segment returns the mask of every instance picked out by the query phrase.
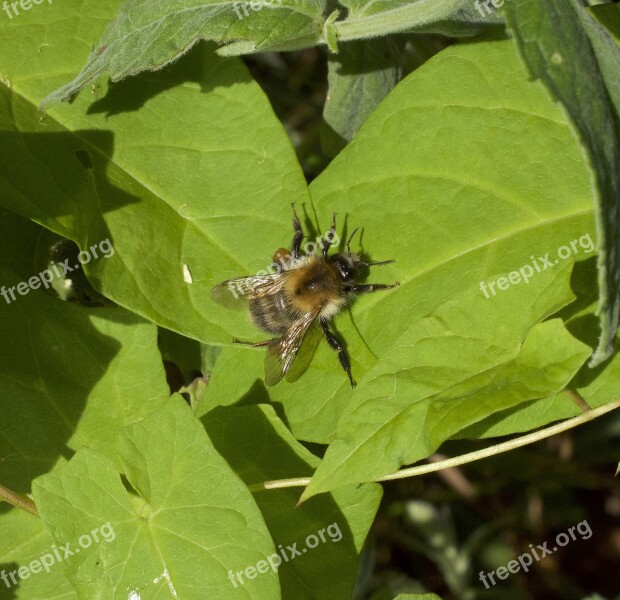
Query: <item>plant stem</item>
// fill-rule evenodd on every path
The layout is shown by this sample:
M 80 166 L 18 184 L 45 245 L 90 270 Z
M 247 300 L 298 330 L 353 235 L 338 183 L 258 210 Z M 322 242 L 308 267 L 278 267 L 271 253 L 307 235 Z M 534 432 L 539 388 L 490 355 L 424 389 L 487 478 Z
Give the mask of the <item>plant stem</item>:
M 620 399 L 619 399 L 562 422 L 508 441 L 483 449 L 434 463 L 416 466 L 400 470 L 394 473 L 378 478 L 376 482 L 388 481 L 416 476 L 458 466 L 492 456 L 530 444 L 568 430 L 597 418 L 615 409 L 620 407 Z M 306 487 L 312 478 L 304 477 L 269 481 L 253 484 L 247 487 L 253 492 L 265 490 L 295 487 Z
M 401 470 L 379 479 L 379 481 L 387 481 L 414 476 L 450 467 L 458 466 L 492 456 L 530 444 L 563 432 L 590 421 L 608 412 L 620 407 L 620 399 L 610 403 L 583 413 L 571 419 L 496 445 L 429 465 L 422 465 Z
M 345 41 L 375 38 L 406 31 L 424 30 L 425 26 L 448 20 L 458 13 L 463 2 L 459 0 L 446 0 L 442 3 L 435 0 L 419 0 L 390 9 L 368 14 L 358 11 L 350 12 L 347 18 L 327 26 L 335 31 L 338 41 Z
M 38 517 L 38 511 L 33 501 L 26 496 L 17 493 L 1 485 L 0 486 L 0 501 L 4 501 L 33 515 Z
M 565 389 L 566 392 L 580 409 L 585 412 L 591 410 L 590 406 L 587 403 L 580 394 L 573 390 Z

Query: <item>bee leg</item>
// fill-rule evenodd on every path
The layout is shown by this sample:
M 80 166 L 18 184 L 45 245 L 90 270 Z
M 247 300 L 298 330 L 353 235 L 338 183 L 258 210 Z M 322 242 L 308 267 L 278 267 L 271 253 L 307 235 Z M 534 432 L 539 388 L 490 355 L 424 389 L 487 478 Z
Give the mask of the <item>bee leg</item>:
M 400 282 L 396 282 L 393 284 L 364 284 L 347 286 L 344 288 L 345 292 L 360 293 L 368 293 L 380 290 L 389 289 L 400 286 Z
M 252 342 L 240 340 L 236 338 L 233 338 L 233 343 L 241 345 L 245 345 L 253 347 L 262 347 L 270 345 L 274 340 L 268 340 L 260 342 Z
M 326 258 L 330 247 L 335 236 L 336 218 L 336 213 L 333 213 L 332 224 L 329 231 L 323 244 L 323 248 L 322 253 L 323 258 Z
M 349 379 L 352 388 L 356 388 L 356 383 L 352 377 L 349 359 L 339 339 L 330 331 L 326 322 L 321 319 L 320 324 L 330 347 L 338 352 L 338 357 L 342 367 L 345 371 Z
M 293 220 L 294 236 L 292 242 L 292 250 L 293 258 L 297 259 L 300 255 L 300 250 L 301 242 L 304 236 L 303 230 L 298 216 L 295 209 L 295 205 L 296 204 L 292 203 L 293 216 Z

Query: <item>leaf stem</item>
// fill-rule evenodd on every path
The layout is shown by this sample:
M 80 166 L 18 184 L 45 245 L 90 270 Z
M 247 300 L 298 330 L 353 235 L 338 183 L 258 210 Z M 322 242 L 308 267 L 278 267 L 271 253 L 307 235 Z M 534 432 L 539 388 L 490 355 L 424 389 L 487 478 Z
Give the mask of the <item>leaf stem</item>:
M 583 397 L 574 390 L 566 389 L 566 392 L 577 406 L 584 412 L 591 410 L 590 406 L 587 403 Z
M 575 417 L 545 428 L 508 441 L 497 444 L 493 446 L 432 464 L 407 468 L 379 479 L 379 481 L 387 481 L 414 476 L 451 467 L 458 466 L 509 451 L 544 439 L 568 430 L 597 418 L 608 412 L 620 407 L 620 399 L 602 406 L 585 412 Z
M 594 409 L 589 410 L 575 417 L 537 431 L 476 451 L 430 464 L 420 465 L 403 469 L 391 474 L 378 478 L 377 482 L 396 480 L 420 475 L 466 464 L 518 448 L 558 434 L 595 419 L 615 409 L 620 407 L 620 399 L 614 401 Z M 306 477 L 261 482 L 248 486 L 251 492 L 255 492 L 265 490 L 307 486 L 312 478 Z
M 17 493 L 1 485 L 0 486 L 0 501 L 4 501 L 33 515 L 38 517 L 39 515 L 36 507 L 33 501 L 26 496 Z
M 325 30 L 329 33 L 335 33 L 337 41 L 346 41 L 375 38 L 397 33 L 421 31 L 436 31 L 437 24 L 455 19 L 457 22 L 465 17 L 459 17 L 462 7 L 466 3 L 462 0 L 448 0 L 444 2 L 438 2 L 434 0 L 418 0 L 390 9 L 368 14 L 363 11 L 350 11 L 345 19 L 326 24 Z M 499 23 L 499 17 L 495 15 L 492 19 L 486 18 L 484 25 Z M 467 20 L 472 26 L 480 25 L 481 19 Z
M 408 21 L 403 21 L 381 13 L 377 14 L 358 18 L 349 18 L 345 20 L 334 22 L 333 29 L 336 33 L 338 41 L 348 41 L 373 38 L 392 33 L 397 33 L 408 28 Z

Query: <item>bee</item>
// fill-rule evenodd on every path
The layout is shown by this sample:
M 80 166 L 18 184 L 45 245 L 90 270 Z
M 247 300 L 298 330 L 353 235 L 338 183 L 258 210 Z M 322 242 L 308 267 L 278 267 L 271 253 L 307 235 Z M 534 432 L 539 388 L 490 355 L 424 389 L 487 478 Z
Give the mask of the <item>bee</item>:
M 328 255 L 336 233 L 336 213 L 333 214 L 332 225 L 318 252 L 302 255 L 300 249 L 304 234 L 300 221 L 293 205 L 293 223 L 294 235 L 290 250 L 279 249 L 274 257 L 279 257 L 282 270 L 273 274 L 261 276 L 248 276 L 227 280 L 212 288 L 211 297 L 217 302 L 230 307 L 239 300 L 247 302 L 252 319 L 257 326 L 274 337 L 262 342 L 245 342 L 234 339 L 235 343 L 267 348 L 265 363 L 265 381 L 269 386 L 278 383 L 288 372 L 310 328 L 317 322 L 330 347 L 337 352 L 340 363 L 353 388 L 356 384 L 352 376 L 350 362 L 342 343 L 330 329 L 331 320 L 346 307 L 357 295 L 397 287 L 399 282 L 391 284 L 360 284 L 355 282 L 361 268 L 388 264 L 395 261 L 366 262 L 357 254 L 350 251 L 350 243 L 357 230 L 352 233 L 347 242 L 347 252 Z

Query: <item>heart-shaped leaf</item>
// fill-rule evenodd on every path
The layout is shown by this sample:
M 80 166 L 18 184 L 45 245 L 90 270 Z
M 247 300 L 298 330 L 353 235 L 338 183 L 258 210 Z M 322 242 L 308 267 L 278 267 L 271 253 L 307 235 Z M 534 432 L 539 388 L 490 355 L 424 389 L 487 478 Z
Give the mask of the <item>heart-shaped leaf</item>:
M 401 282 L 401 288 L 360 296 L 346 313 L 335 319 L 335 329 L 346 343 L 355 379 L 362 382 L 368 369 L 387 367 L 387 355 L 398 346 L 403 366 L 410 359 L 410 350 L 398 344 L 400 336 L 422 318 L 431 318 L 438 308 L 460 294 L 464 300 L 480 299 L 471 307 L 470 334 L 474 337 L 492 321 L 500 332 L 520 324 L 521 337 L 512 341 L 518 345 L 536 323 L 571 300 L 566 289 L 567 270 L 563 278 L 549 277 L 556 270 L 591 257 L 594 250 L 593 205 L 589 171 L 567 119 L 550 98 L 542 84 L 530 81 L 510 40 L 461 44 L 445 49 L 405 79 L 385 99 L 347 147 L 311 185 L 312 213 L 320 217 L 314 233 L 327 231 L 332 211 L 338 213 L 338 235 L 344 241 L 356 226 L 363 227 L 361 248 L 374 260 L 397 259 L 395 264 L 373 268 L 367 280 L 382 283 Z M 267 390 L 261 382 L 263 351 L 224 348 L 205 399 L 205 407 L 243 401 L 272 401 L 282 404 L 295 437 L 327 444 L 333 437 L 340 414 L 356 402 L 360 389 L 352 391 L 333 351 L 323 342 L 306 374 L 293 385 L 283 383 Z M 385 377 L 376 395 L 390 398 L 394 389 L 394 377 Z M 476 368 L 484 370 L 500 357 L 491 353 L 488 364 L 479 363 Z M 546 308 L 534 304 L 545 290 Z
M 256 491 L 254 496 L 274 540 L 287 559 L 277 568 L 284 598 L 303 600 L 352 597 L 357 571 L 357 560 L 381 498 L 381 487 L 375 484 L 360 486 L 349 486 L 315 499 L 299 507 L 295 507 L 298 495 L 297 489 L 267 489 Z M 252 489 L 259 490 L 264 481 L 311 475 L 320 461 L 295 440 L 270 405 L 217 408 L 201 418 L 218 452 Z M 244 567 L 244 563 L 238 560 L 236 571 Z
M 127 598 L 132 592 L 150 597 L 180 598 L 197 596 L 213 598 L 280 598 L 277 576 L 271 571 L 255 579 L 252 586 L 234 588 L 229 575 L 234 564 L 253 565 L 276 552 L 263 520 L 248 490 L 212 446 L 201 425 L 181 398 L 173 397 L 166 407 L 125 430 L 121 458 L 127 478 L 138 496 L 128 492 L 112 462 L 94 451 L 84 449 L 78 452 L 68 465 L 36 480 L 33 485 L 33 494 L 43 521 L 58 545 L 68 545 L 73 552 L 64 563 L 65 570 L 81 598 Z M 93 540 L 94 531 L 100 531 L 99 540 Z
M 210 301 L 209 292 L 214 285 L 229 277 L 254 273 L 270 263 L 272 252 L 290 236 L 290 202 L 305 202 L 308 190 L 291 144 L 259 87 L 238 59 L 219 59 L 204 44 L 169 69 L 109 87 L 103 83 L 71 105 L 52 109 L 43 124 L 36 107 L 46 87 L 65 76 L 75 66 L 75 54 L 85 46 L 84 39 L 98 36 L 105 20 L 114 13 L 114 5 L 96 5 L 103 21 L 92 18 L 70 32 L 49 26 L 42 12 L 25 13 L 0 40 L 1 71 L 0 102 L 0 204 L 76 242 L 82 250 L 109 238 L 115 251 L 112 257 L 90 261 L 85 270 L 93 283 L 106 297 L 162 326 L 207 343 L 230 344 L 233 335 L 246 339 L 254 331 L 249 322 Z M 55 6 L 59 20 L 70 22 L 79 2 L 75 0 Z M 35 27 L 46 27 L 49 45 L 39 48 L 29 33 Z

